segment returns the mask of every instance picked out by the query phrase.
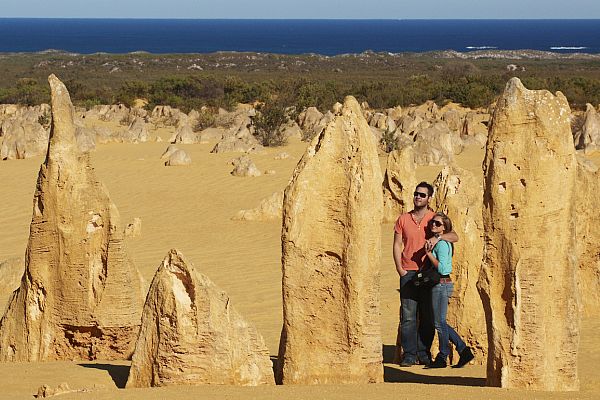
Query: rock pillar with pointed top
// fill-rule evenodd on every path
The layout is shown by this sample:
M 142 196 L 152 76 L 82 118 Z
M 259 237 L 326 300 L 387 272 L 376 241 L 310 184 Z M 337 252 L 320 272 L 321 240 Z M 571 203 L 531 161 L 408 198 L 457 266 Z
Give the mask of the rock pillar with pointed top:
M 381 238 L 382 203 L 381 174 L 375 140 L 356 100 L 348 96 L 339 112 L 320 134 L 315 137 L 294 171 L 292 180 L 285 190 L 282 233 L 283 293 L 283 324 L 276 375 L 278 381 L 285 384 L 361 383 L 382 382 L 383 373 L 379 319 L 379 270 Z
M 487 144 L 484 165 L 484 204 L 483 217 L 485 232 L 484 262 L 479 282 L 486 318 L 489 350 L 487 372 L 488 384 L 501 387 L 554 391 L 578 390 L 577 356 L 579 340 L 579 314 L 580 302 L 577 285 L 577 269 L 575 234 L 575 211 L 574 196 L 577 168 L 569 122 L 570 109 L 566 98 L 559 92 L 555 95 L 543 90 L 527 90 L 517 78 L 512 78 L 497 103 Z
M 205 276 L 197 272 L 179 251 L 172 249 L 159 267 L 151 284 L 142 315 L 142 324 L 133 357 L 127 387 L 142 387 L 176 385 L 222 384 L 251 386 L 274 383 L 273 372 L 268 350 L 261 335 L 240 316 L 231 305 L 229 297 Z
M 73 122 L 73 107 L 66 87 L 52 74 L 49 78 L 52 98 L 52 127 L 46 159 L 40 168 L 33 203 L 33 213 L 25 262 L 26 266 L 20 287 L 12 296 L 5 314 L 0 322 L 0 361 L 86 360 L 95 359 L 127 359 L 131 355 L 140 322 L 143 298 L 140 274 L 125 253 L 122 229 L 119 225 L 119 215 L 106 190 L 96 177 L 88 156 L 78 150 L 75 137 L 76 128 Z

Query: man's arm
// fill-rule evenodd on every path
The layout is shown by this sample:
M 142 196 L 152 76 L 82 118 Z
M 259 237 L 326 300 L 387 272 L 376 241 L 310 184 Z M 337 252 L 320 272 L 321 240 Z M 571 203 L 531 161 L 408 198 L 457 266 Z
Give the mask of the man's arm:
M 455 243 L 459 241 L 459 238 L 455 231 L 452 230 L 451 232 L 448 232 L 440 235 L 440 239 L 442 239 L 446 241 L 451 243 Z
M 431 246 L 432 249 L 438 241 L 442 239 L 447 241 L 451 243 L 455 243 L 458 242 L 459 238 L 455 231 L 451 231 L 440 235 L 439 237 L 434 236 L 430 237 L 427 241 Z
M 406 275 L 407 271 L 403 269 L 401 260 L 401 256 L 403 247 L 402 239 L 402 235 L 395 232 L 394 233 L 393 252 L 393 256 L 397 272 L 401 277 Z

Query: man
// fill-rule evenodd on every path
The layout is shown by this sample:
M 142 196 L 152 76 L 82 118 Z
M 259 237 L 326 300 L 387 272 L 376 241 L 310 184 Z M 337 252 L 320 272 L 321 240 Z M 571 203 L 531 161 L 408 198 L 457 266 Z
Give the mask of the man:
M 428 240 L 431 246 L 435 245 L 441 238 L 450 242 L 458 242 L 458 237 L 454 231 L 442 235 L 432 236 L 428 229 L 429 222 L 435 214 L 429 207 L 430 201 L 434 191 L 433 187 L 426 182 L 421 182 L 417 186 L 413 195 L 414 210 L 401 215 L 396 222 L 393 249 L 393 254 L 396 268 L 400 278 L 401 315 L 400 340 L 404 356 L 401 362 L 400 366 L 411 366 L 417 364 L 427 365 L 431 363 L 431 355 L 430 350 L 434 335 L 434 329 L 431 306 L 431 289 L 414 286 L 411 281 L 419 269 L 423 268 L 426 259 L 425 244 Z

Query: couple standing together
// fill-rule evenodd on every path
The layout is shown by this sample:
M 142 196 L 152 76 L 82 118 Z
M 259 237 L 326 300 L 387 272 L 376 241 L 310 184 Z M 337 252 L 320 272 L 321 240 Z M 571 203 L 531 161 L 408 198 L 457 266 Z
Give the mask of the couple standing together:
M 417 185 L 413 197 L 414 210 L 401 215 L 396 222 L 393 249 L 393 254 L 396 267 L 400 277 L 401 317 L 401 346 L 404 354 L 400 366 L 410 366 L 423 363 L 428 368 L 445 368 L 450 351 L 450 341 L 456 346 L 461 357 L 455 367 L 462 367 L 474 358 L 473 353 L 452 327 L 446 323 L 448 303 L 454 288 L 450 275 L 452 269 L 453 243 L 458 242 L 458 235 L 453 231 L 451 220 L 444 214 L 431 211 L 429 204 L 434 191 L 433 187 L 424 181 Z M 436 268 L 440 276 L 440 282 L 431 287 L 416 286 L 414 279 L 418 272 L 428 268 Z M 436 330 L 438 334 L 439 344 L 439 352 L 433 363 L 430 350 Z

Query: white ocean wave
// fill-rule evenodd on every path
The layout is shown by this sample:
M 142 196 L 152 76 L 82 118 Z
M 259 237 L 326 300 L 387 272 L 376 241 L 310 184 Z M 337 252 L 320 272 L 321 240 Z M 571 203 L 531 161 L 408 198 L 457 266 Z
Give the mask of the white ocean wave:
M 492 49 L 496 49 L 499 47 L 493 46 L 467 46 L 466 49 L 473 50 L 479 50 Z
M 555 50 L 579 50 L 586 49 L 589 47 L 581 46 L 552 46 L 554 47 L 550 47 L 550 49 Z

